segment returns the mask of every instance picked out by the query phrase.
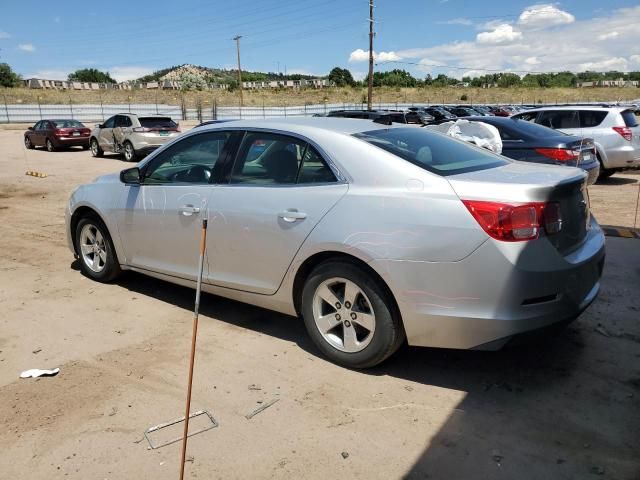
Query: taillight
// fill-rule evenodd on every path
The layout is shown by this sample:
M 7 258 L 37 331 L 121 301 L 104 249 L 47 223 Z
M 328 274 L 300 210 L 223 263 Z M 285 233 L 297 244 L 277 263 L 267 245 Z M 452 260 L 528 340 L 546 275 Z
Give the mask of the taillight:
M 54 132 L 54 136 L 64 136 L 68 133 L 66 131 L 59 129 L 55 129 Z
M 630 128 L 626 126 L 622 127 L 618 126 L 614 126 L 613 129 L 614 130 L 624 138 L 628 141 L 631 142 L 632 138 L 632 132 Z
M 536 202 L 521 204 L 511 204 L 495 202 L 468 200 L 463 200 L 464 204 L 485 232 L 493 238 L 501 241 L 510 242 L 532 240 L 538 238 L 543 230 L 549 235 L 560 232 L 562 224 L 560 205 L 555 202 Z
M 575 150 L 556 148 L 536 148 L 535 151 L 540 154 L 546 157 L 560 162 L 577 161 L 580 156 L 580 152 Z

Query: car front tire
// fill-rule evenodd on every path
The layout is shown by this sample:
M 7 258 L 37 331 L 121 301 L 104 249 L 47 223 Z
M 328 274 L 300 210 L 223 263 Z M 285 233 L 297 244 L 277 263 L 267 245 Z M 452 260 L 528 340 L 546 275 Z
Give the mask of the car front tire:
M 96 138 L 92 138 L 90 141 L 90 146 L 91 152 L 93 157 L 102 157 L 104 153 L 104 152 L 100 147 L 98 142 Z
M 381 363 L 395 352 L 403 342 L 405 336 L 400 317 L 390 296 L 380 284 L 361 268 L 354 264 L 340 261 L 329 261 L 321 264 L 312 271 L 303 287 L 301 309 L 306 328 L 312 340 L 321 352 L 333 362 L 348 368 L 369 368 Z
M 82 273 L 86 276 L 99 282 L 111 282 L 121 274 L 121 270 L 110 235 L 105 225 L 97 216 L 91 215 L 81 218 L 77 224 L 75 233 L 76 245 L 76 252 L 79 258 L 80 266 Z

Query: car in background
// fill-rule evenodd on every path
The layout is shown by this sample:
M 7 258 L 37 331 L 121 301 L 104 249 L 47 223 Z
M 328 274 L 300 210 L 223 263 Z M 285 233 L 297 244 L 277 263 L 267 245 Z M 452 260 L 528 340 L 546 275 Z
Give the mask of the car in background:
M 504 117 L 508 117 L 512 115 L 512 113 L 507 107 L 503 106 L 488 106 L 489 110 L 496 116 Z
M 446 109 L 451 113 L 459 118 L 463 117 L 476 116 L 481 116 L 483 115 L 470 107 L 462 106 L 447 106 Z
M 489 107 L 482 105 L 473 105 L 473 109 L 478 112 L 484 116 L 494 116 L 494 115 L 493 111 L 492 113 Z
M 436 121 L 434 116 L 427 112 L 421 107 L 410 107 L 406 113 L 405 111 L 405 116 L 407 123 L 416 124 L 426 125 L 434 123 Z
M 47 151 L 52 152 L 58 149 L 79 146 L 85 150 L 89 148 L 89 139 L 91 130 L 79 121 L 71 119 L 48 119 L 37 122 L 33 127 L 29 127 L 24 134 L 24 144 L 27 149 L 32 149 L 40 146 L 45 147 Z
M 589 210 L 584 170 L 518 162 L 428 129 L 335 118 L 281 118 L 216 124 L 193 129 L 160 149 L 136 166 L 78 187 L 72 194 L 65 213 L 68 244 L 85 276 L 102 283 L 114 280 L 124 270 L 131 270 L 195 289 L 197 278 L 195 267 L 203 220 L 207 219 L 210 231 L 202 288 L 207 292 L 302 318 L 315 347 L 332 361 L 350 368 L 373 367 L 392 355 L 406 341 L 413 346 L 496 350 L 523 333 L 572 321 L 593 302 L 599 291 L 605 253 L 604 235 Z
M 389 125 L 393 123 L 405 124 L 410 123 L 420 123 L 420 120 L 416 117 L 410 116 L 408 119 L 405 112 L 392 110 L 333 110 L 328 113 L 326 117 L 336 117 L 356 119 L 363 119 L 372 120 L 375 122 Z
M 624 107 L 576 106 L 560 106 L 535 109 L 520 113 L 513 117 L 532 122 L 573 135 L 592 138 L 595 142 L 597 157 L 600 164 L 600 178 L 606 178 L 621 170 L 640 167 L 640 127 L 632 109 Z
M 593 139 L 570 135 L 533 123 L 513 117 L 497 117 L 468 117 L 464 120 L 482 122 L 494 126 L 499 132 L 502 142 L 502 155 L 516 160 L 537 163 L 576 167 L 583 169 L 588 174 L 587 181 L 588 185 L 594 184 L 598 179 L 600 167 L 596 157 L 595 147 Z
M 91 133 L 90 144 L 91 152 L 94 157 L 100 157 L 106 152 L 121 153 L 127 161 L 134 161 L 158 148 L 168 141 L 179 135 L 180 131 L 179 127 L 169 116 L 151 115 L 140 116 L 129 113 L 121 113 L 113 116 L 97 126 Z
M 437 106 L 430 106 L 423 108 L 425 112 L 433 116 L 436 122 L 440 123 L 457 119 L 457 116 L 453 114 L 449 111 L 443 107 Z

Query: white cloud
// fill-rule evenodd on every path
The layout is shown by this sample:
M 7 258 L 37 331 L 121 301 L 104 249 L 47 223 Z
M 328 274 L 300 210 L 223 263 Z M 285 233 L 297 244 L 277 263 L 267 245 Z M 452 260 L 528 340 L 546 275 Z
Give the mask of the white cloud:
M 479 44 L 500 44 L 511 43 L 522 38 L 522 33 L 513 29 L 512 25 L 508 24 L 501 24 L 491 31 L 487 32 L 482 32 L 477 35 L 476 40 Z
M 628 70 L 628 66 L 629 64 L 628 60 L 622 57 L 617 57 L 595 62 L 587 62 L 580 64 L 579 68 L 580 70 L 601 71 L 617 70 L 622 71 Z
M 36 49 L 34 45 L 30 43 L 26 43 L 28 44 L 19 44 L 17 48 L 23 51 L 31 53 L 35 51 Z
M 367 61 L 369 58 L 369 53 L 361 49 L 357 49 L 352 52 L 351 53 L 349 57 L 349 62 L 358 62 Z
M 552 4 L 540 4 L 527 7 L 520 15 L 518 20 L 518 24 L 524 26 L 532 28 L 544 28 L 556 25 L 561 25 L 575 22 L 575 17 L 568 12 L 562 10 Z
M 455 18 L 445 21 L 441 21 L 437 22 L 438 24 L 449 25 L 461 25 L 468 26 L 473 25 L 473 23 L 470 19 L 458 17 L 459 18 Z
M 470 71 L 481 72 L 485 69 L 492 70 L 512 71 L 521 75 L 527 72 L 548 72 L 568 70 L 574 71 L 615 69 L 620 70 L 640 70 L 640 30 L 631 18 L 640 18 L 640 5 L 611 11 L 605 15 L 584 20 L 576 20 L 570 23 L 557 24 L 543 30 L 522 27 L 517 23 L 509 24 L 502 21 L 501 25 L 516 26 L 521 36 L 516 41 L 500 43 L 473 41 L 458 41 L 427 47 L 417 45 L 413 48 L 394 51 L 395 55 L 420 65 L 404 67 L 416 72 L 446 73 L 447 68 L 435 67 L 434 63 L 456 67 L 456 76 L 467 75 Z M 598 37 L 617 32 L 617 36 L 600 41 Z M 493 25 L 494 31 L 500 25 Z
M 393 51 L 385 52 L 380 52 L 378 53 L 374 51 L 373 54 L 374 60 L 384 62 L 393 61 L 397 61 L 402 58 Z M 357 49 L 350 53 L 348 61 L 352 63 L 355 62 L 359 62 L 368 61 L 369 57 L 369 52 L 362 49 Z
M 605 33 L 604 33 L 598 36 L 598 40 L 606 40 L 613 39 L 619 36 L 619 33 L 616 31 L 611 31 L 613 32 Z
M 0 39 L 6 39 L 11 38 L 11 36 L 8 32 L 0 30 Z
M 151 74 L 154 70 L 152 68 L 141 66 L 113 66 L 107 70 L 113 79 L 119 82 L 136 79 L 143 76 Z
M 23 76 L 26 78 L 35 78 L 49 80 L 67 80 L 68 75 L 73 71 L 71 70 L 39 70 L 37 71 Z

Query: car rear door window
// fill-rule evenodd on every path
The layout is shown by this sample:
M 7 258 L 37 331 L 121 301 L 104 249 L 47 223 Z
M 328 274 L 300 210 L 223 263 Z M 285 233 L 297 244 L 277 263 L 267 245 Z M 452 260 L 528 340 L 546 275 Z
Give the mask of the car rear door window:
M 334 174 L 320 155 L 311 145 L 307 145 L 303 158 L 302 166 L 298 175 L 298 179 L 297 183 L 302 184 L 325 183 L 335 182 L 336 180 Z
M 602 123 L 608 113 L 607 111 L 582 110 L 579 112 L 580 124 L 580 128 L 591 128 L 596 127 Z
M 543 111 L 536 122 L 549 128 L 558 129 L 580 128 L 578 112 L 574 110 L 554 110 L 550 111 Z
M 438 133 L 419 128 L 393 128 L 376 130 L 354 134 L 355 137 L 374 145 L 398 157 L 436 174 L 444 176 L 492 168 L 507 165 L 509 161 L 484 149 L 459 141 Z
M 627 127 L 637 127 L 638 123 L 636 115 L 630 110 L 626 110 L 620 113 Z
M 175 143 L 157 155 L 146 168 L 144 174 L 144 184 L 163 184 L 182 183 L 205 184 L 210 183 L 215 168 L 223 153 L 226 144 L 231 134 L 223 131 L 219 132 L 208 132 L 189 136 Z
M 276 184 L 295 184 L 299 169 L 305 150 L 306 142 L 290 136 L 261 132 L 248 132 L 244 137 L 234 164 L 230 184 L 239 184 L 269 185 Z
M 131 119 L 127 116 L 121 115 L 117 115 L 115 121 L 115 127 L 122 127 L 126 128 L 127 127 L 131 127 L 132 125 Z

